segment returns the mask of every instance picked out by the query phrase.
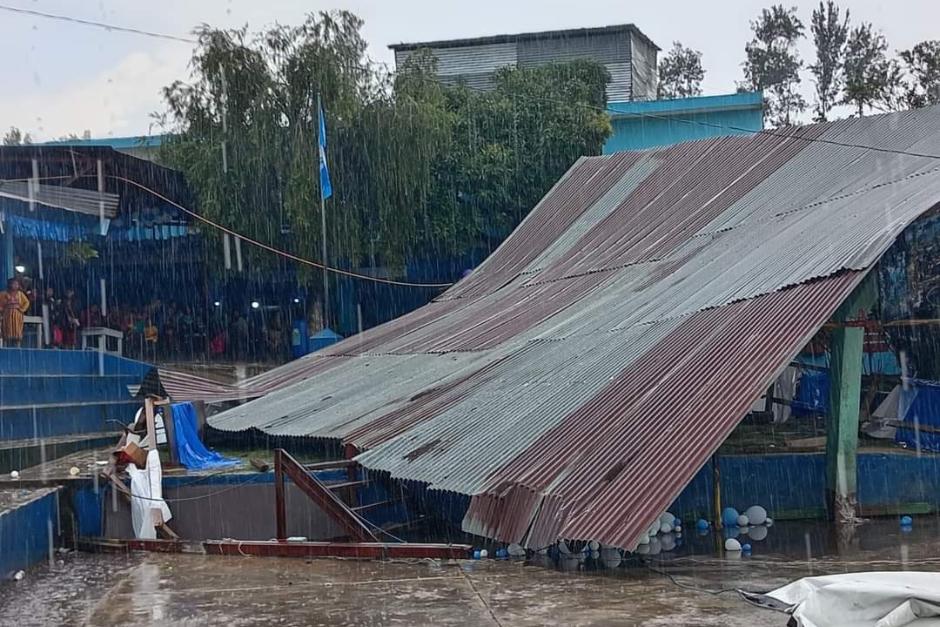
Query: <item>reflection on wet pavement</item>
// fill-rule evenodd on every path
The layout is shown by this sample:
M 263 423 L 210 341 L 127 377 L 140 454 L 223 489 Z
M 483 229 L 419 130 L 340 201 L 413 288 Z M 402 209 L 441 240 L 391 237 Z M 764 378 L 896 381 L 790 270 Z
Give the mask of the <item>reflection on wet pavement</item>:
M 884 520 L 860 526 L 854 534 L 837 534 L 827 524 L 777 523 L 762 540 L 751 537 L 752 556 L 720 556 L 714 548 L 722 536 L 688 534 L 675 550 L 642 559 L 631 557 L 614 569 L 611 551 L 601 551 L 595 559 L 568 559 L 558 563 L 543 556 L 529 563 L 493 560 L 452 562 L 424 561 L 376 562 L 242 558 L 151 554 L 119 555 L 69 554 L 50 570 L 47 565 L 30 572 L 24 580 L 0 585 L 0 624 L 133 625 L 181 624 L 186 625 L 542 625 L 786 625 L 786 616 L 748 606 L 733 592 L 713 594 L 723 589 L 767 590 L 807 575 L 867 570 L 940 570 L 940 525 L 935 518 L 917 520 L 912 531 L 902 532 L 895 521 Z

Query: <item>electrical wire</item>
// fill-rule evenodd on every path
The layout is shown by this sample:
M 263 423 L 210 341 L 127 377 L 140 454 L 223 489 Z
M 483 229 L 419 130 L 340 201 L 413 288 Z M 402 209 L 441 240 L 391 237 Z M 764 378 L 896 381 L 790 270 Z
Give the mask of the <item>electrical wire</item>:
M 601 107 L 587 103 L 580 103 L 585 107 L 611 114 L 618 114 L 706 127 L 715 129 L 732 131 L 739 133 L 766 135 L 810 143 L 816 143 L 883 153 L 940 160 L 940 155 L 915 152 L 876 146 L 835 141 L 819 138 L 803 137 L 781 132 L 771 129 L 755 129 L 704 121 L 650 113 L 619 111 L 608 106 Z M 175 41 L 190 44 L 198 44 L 197 40 L 189 38 L 116 25 L 27 9 L 0 4 L 0 10 L 101 28 L 111 31 L 116 31 Z M 542 97 L 527 96 L 527 100 L 567 104 L 572 104 L 567 101 Z M 373 71 L 370 67 L 347 66 L 343 69 L 365 72 Z M 487 93 L 485 88 L 463 85 L 470 90 Z M 435 77 L 422 77 L 431 82 L 440 83 Z
M 199 43 L 194 39 L 145 30 L 78 18 L 65 15 L 48 13 L 24 8 L 0 4 L 0 10 L 36 17 L 100 28 L 107 30 L 145 36 L 153 38 L 168 40 L 192 44 Z
M 227 234 L 293 261 L 339 275 L 386 284 L 399 286 L 441 289 L 451 287 L 453 283 L 420 283 L 381 278 L 336 268 L 298 256 L 237 232 L 196 212 L 189 209 L 143 184 L 128 178 L 116 175 L 106 175 L 106 178 L 121 181 L 136 187 L 173 206 L 190 216 Z
M 672 584 L 680 588 L 691 591 L 708 594 L 714 596 L 730 593 L 739 593 L 739 589 L 733 588 L 710 589 L 682 583 L 672 574 L 664 570 L 656 568 L 646 560 L 643 560 L 644 565 L 652 572 L 668 579 Z

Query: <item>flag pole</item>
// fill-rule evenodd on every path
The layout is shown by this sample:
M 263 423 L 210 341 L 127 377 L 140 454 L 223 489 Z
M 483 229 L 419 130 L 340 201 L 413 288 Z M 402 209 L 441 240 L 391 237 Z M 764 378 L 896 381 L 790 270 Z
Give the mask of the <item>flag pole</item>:
M 324 266 L 329 265 L 327 242 L 327 236 L 325 206 L 325 197 L 321 177 L 320 193 L 321 227 L 322 259 Z M 324 328 L 329 328 L 329 277 L 326 268 L 324 267 L 323 272 L 323 300 L 322 311 Z M 321 132 L 321 126 L 319 121 L 322 114 L 322 106 L 320 93 L 318 91 L 317 98 L 318 134 Z M 322 143 L 322 138 L 318 137 L 318 143 Z

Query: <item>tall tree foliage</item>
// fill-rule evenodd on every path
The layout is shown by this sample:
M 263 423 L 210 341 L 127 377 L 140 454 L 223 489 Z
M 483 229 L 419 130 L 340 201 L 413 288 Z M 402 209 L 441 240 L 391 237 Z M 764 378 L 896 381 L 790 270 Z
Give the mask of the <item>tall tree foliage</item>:
M 918 43 L 912 48 L 899 53 L 911 82 L 905 87 L 905 98 L 907 105 L 913 108 L 940 104 L 940 40 L 931 40 Z
M 840 9 L 833 0 L 827 0 L 824 4 L 822 1 L 812 15 L 811 28 L 816 54 L 816 60 L 809 68 L 815 78 L 815 120 L 826 121 L 833 106 L 838 104 L 844 78 L 844 63 L 846 43 L 848 38 L 850 13 L 847 9 L 842 17 Z
M 22 145 L 27 145 L 32 143 L 32 139 L 29 133 L 24 133 L 17 127 L 11 126 L 8 131 L 4 135 L 2 141 L 3 145 L 11 146 Z
M 745 46 L 746 58 L 744 65 L 745 80 L 738 88 L 763 91 L 767 100 L 766 105 L 772 125 L 787 125 L 795 122 L 795 117 L 806 109 L 807 103 L 799 91 L 800 73 L 803 63 L 797 50 L 797 42 L 804 37 L 805 27 L 796 14 L 796 7 L 786 8 L 782 5 L 775 5 L 768 9 L 764 9 L 758 19 L 750 23 L 754 38 Z
M 847 43 L 844 66 L 845 78 L 842 102 L 854 106 L 859 116 L 863 116 L 866 107 L 870 108 L 880 105 L 885 105 L 890 108 L 892 88 L 900 83 L 901 77 L 900 71 L 896 64 L 887 58 L 888 45 L 884 35 L 875 31 L 871 23 L 863 23 L 851 30 Z
M 319 258 L 320 226 L 316 136 L 316 97 L 320 93 L 327 116 L 329 142 L 328 159 L 335 194 L 326 204 L 329 244 L 334 264 L 385 266 L 400 275 L 405 261 L 416 255 L 459 254 L 506 234 L 580 154 L 598 154 L 610 130 L 604 93 L 608 73 L 599 65 L 586 62 L 533 69 L 506 69 L 499 74 L 495 92 L 481 93 L 462 87 L 442 87 L 434 77 L 433 57 L 419 53 L 393 78 L 368 61 L 359 18 L 346 11 L 310 15 L 300 27 L 278 26 L 253 36 L 246 29 L 221 31 L 202 26 L 192 61 L 192 81 L 177 81 L 164 90 L 168 108 L 162 120 L 174 136 L 165 146 L 165 160 L 184 172 L 197 194 L 200 212 L 244 234 L 283 246 L 308 258 Z M 260 253 L 253 265 L 260 267 L 272 257 Z
M 659 77 L 658 84 L 658 98 L 663 99 L 698 96 L 702 94 L 701 84 L 704 79 L 705 73 L 702 64 L 702 53 L 693 49 L 685 47 L 679 42 L 675 41 L 671 50 L 660 60 L 658 70 Z

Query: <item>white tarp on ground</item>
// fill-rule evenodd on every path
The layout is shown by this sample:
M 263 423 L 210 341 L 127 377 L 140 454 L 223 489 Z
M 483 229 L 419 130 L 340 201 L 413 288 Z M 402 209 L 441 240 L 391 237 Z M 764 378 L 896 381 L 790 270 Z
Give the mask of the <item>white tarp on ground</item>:
M 745 595 L 749 600 L 764 606 L 783 610 L 793 615 L 790 624 L 802 627 L 940 627 L 940 573 L 903 571 L 899 572 L 868 572 L 805 578 L 763 595 Z

